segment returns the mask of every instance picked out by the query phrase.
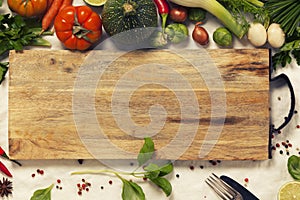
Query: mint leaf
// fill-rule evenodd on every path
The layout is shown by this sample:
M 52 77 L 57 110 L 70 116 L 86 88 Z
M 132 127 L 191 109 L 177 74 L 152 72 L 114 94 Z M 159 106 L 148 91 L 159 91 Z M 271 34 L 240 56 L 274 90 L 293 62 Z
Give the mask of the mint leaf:
M 53 183 L 52 185 L 51 185 L 48 187 L 44 189 L 40 189 L 34 192 L 33 196 L 29 199 L 32 200 L 51 200 L 51 191 L 54 185 Z
M 168 180 L 167 179 L 160 177 L 158 177 L 154 179 L 150 179 L 153 183 L 163 190 L 167 197 L 168 196 L 171 194 L 172 190 L 172 186 Z
M 4 62 L 6 63 L 0 63 L 0 86 L 2 82 L 5 78 L 5 76 L 8 70 L 8 62 Z
M 122 179 L 123 184 L 122 197 L 123 200 L 145 200 L 145 195 L 141 187 L 135 183 L 131 181 L 127 181 L 126 179 Z
M 141 166 L 147 162 L 147 161 L 151 159 L 154 153 L 154 144 L 151 138 L 144 138 L 144 144 L 139 153 L 138 156 L 137 161 L 138 159 L 139 166 Z
M 292 177 L 296 180 L 300 180 L 300 157 L 293 155 L 289 157 L 288 162 L 288 171 Z

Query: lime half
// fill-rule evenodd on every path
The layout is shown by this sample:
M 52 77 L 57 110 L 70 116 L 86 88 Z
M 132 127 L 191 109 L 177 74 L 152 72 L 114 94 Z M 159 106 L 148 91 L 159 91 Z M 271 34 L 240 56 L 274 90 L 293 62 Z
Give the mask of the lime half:
M 101 6 L 105 4 L 106 0 L 84 0 L 84 2 L 92 6 Z
M 280 189 L 278 195 L 278 200 L 300 200 L 300 181 L 292 181 L 285 183 Z

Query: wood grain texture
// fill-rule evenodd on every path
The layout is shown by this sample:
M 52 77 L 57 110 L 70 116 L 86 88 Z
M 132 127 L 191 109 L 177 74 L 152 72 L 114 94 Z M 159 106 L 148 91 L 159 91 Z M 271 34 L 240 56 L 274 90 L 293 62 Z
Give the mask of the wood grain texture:
M 265 49 L 217 49 L 213 50 L 187 50 L 181 54 L 175 53 L 171 50 L 140 50 L 129 52 L 94 51 L 85 53 L 76 53 L 64 50 L 32 50 L 19 53 L 11 51 L 9 56 L 10 66 L 9 95 L 9 153 L 12 159 L 127 159 L 135 158 L 143 143 L 143 136 L 150 135 L 154 141 L 157 150 L 157 158 L 164 159 L 195 160 L 203 159 L 238 160 L 262 160 L 268 158 L 269 142 L 269 51 Z M 226 105 L 226 115 L 222 124 L 222 113 L 212 112 L 213 109 L 224 109 L 221 105 Z M 210 128 L 221 128 L 220 135 L 207 134 Z M 222 89 L 213 75 L 211 74 L 220 74 Z M 165 113 L 152 107 L 158 104 L 164 108 Z M 222 94 L 226 94 L 225 103 L 222 98 L 211 98 Z M 200 70 L 195 67 L 193 61 L 199 62 Z M 209 152 L 200 158 L 199 153 L 205 151 Z M 194 106 L 193 96 L 196 98 L 197 107 Z M 210 67 L 212 62 L 217 68 Z M 193 128 L 197 125 L 195 134 Z

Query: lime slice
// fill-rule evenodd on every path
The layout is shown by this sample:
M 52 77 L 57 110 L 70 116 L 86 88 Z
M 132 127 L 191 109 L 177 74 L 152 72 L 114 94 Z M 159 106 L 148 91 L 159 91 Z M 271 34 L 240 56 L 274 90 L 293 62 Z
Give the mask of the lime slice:
M 92 6 L 101 6 L 105 4 L 106 0 L 84 0 L 84 2 Z
M 300 200 L 300 181 L 292 181 L 284 184 L 280 189 L 278 195 L 278 200 Z

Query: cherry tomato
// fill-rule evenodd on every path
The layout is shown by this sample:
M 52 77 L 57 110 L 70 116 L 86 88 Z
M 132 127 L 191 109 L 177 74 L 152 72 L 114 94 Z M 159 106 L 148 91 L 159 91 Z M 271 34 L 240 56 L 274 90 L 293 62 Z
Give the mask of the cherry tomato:
M 20 15 L 24 17 L 36 17 L 41 15 L 44 14 L 47 8 L 47 5 L 48 1 L 46 0 L 7 0 L 7 3 L 10 9 Z
M 188 15 L 188 12 L 186 8 L 179 6 L 177 7 L 173 7 L 170 12 L 170 14 L 169 14 L 172 21 L 177 22 L 183 22 L 187 19 Z
M 209 36 L 207 32 L 204 28 L 200 26 L 201 24 L 201 22 L 199 22 L 195 25 L 192 35 L 193 40 L 200 44 L 200 45 L 204 45 L 208 44 L 209 40 Z
M 85 50 L 89 48 L 89 47 L 100 39 L 102 35 L 102 20 L 99 15 L 95 12 L 93 12 L 91 8 L 87 6 L 68 6 L 59 12 L 55 19 L 54 24 L 55 31 L 58 38 L 64 45 L 66 48 L 74 50 Z

